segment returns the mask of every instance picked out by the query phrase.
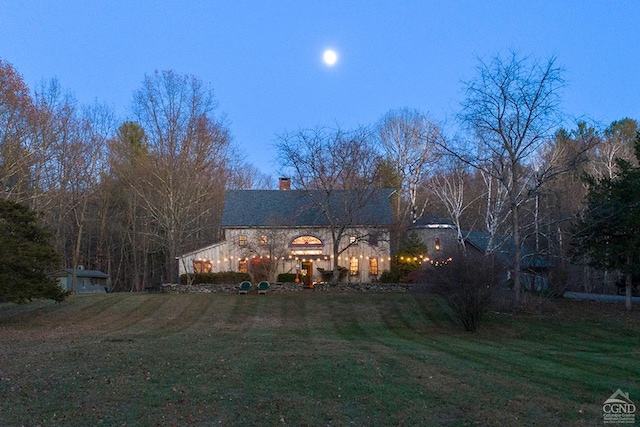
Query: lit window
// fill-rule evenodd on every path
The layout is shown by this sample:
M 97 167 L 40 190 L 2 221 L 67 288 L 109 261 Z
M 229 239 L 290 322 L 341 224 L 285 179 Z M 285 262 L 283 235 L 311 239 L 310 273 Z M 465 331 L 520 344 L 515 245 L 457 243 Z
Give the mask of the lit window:
M 267 245 L 268 243 L 268 236 L 266 235 L 260 235 L 259 238 L 259 244 L 262 245 Z
M 198 260 L 194 260 L 192 263 L 194 271 L 194 273 L 211 273 L 213 270 L 213 265 L 212 261 L 199 259 Z
M 354 245 L 358 243 L 358 236 L 356 235 L 353 235 L 349 236 L 349 243 L 350 245 Z
M 370 258 L 369 261 L 369 274 L 372 275 L 378 275 L 378 259 L 376 258 Z
M 293 240 L 290 245 L 293 246 L 322 246 L 323 242 L 318 238 L 314 236 L 308 235 L 302 235 L 304 236 L 299 236 L 294 239 Z
M 359 266 L 358 259 L 354 257 L 350 259 L 350 266 L 349 271 L 350 275 L 358 275 L 359 273 Z
M 239 239 L 238 242 L 239 246 L 247 246 L 248 238 L 247 240 L 247 235 L 239 235 Z
M 248 271 L 248 264 L 246 259 L 240 259 L 238 263 L 238 271 L 241 273 L 247 273 Z
M 436 251 L 440 251 L 441 247 L 440 240 L 439 238 L 435 238 L 435 249 Z

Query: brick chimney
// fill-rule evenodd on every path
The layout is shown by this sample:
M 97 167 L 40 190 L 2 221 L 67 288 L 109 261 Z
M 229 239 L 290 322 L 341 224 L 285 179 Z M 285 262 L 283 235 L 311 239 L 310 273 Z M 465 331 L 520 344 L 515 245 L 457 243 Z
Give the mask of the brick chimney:
M 279 190 L 288 190 L 292 189 L 290 187 L 291 183 L 290 182 L 290 178 L 286 177 L 280 177 L 279 180 Z

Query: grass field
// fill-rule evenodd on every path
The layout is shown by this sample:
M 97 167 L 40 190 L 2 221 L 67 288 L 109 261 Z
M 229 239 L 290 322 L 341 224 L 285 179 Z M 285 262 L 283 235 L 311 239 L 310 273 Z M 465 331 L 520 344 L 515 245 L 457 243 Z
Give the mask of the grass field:
M 602 425 L 602 403 L 618 388 L 630 393 L 631 400 L 640 404 L 640 311 L 625 313 L 621 306 L 589 302 L 553 301 L 545 313 L 533 315 L 490 314 L 477 333 L 467 333 L 454 324 L 446 307 L 435 297 L 410 294 L 329 294 L 309 293 L 238 296 L 227 294 L 169 295 L 157 294 L 114 294 L 72 297 L 61 304 L 45 301 L 24 305 L 0 304 L 0 426 L 52 426 L 291 425 L 295 426 L 500 425 Z

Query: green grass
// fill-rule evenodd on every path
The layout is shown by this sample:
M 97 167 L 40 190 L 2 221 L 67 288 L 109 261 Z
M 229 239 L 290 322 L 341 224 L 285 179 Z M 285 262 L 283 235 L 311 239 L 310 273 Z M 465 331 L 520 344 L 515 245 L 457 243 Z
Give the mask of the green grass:
M 542 315 L 490 314 L 476 334 L 464 332 L 453 322 L 450 313 L 437 298 L 407 294 L 338 294 L 304 293 L 287 295 L 247 296 L 212 294 L 184 295 L 120 294 L 72 297 L 61 304 L 44 301 L 21 306 L 0 304 L 0 424 L 4 426 L 103 425 L 107 426 L 234 425 L 287 425 L 304 426 L 339 425 L 601 425 L 603 401 L 618 388 L 630 393 L 632 401 L 640 403 L 640 312 L 624 313 L 622 307 L 583 302 L 554 301 L 552 309 Z

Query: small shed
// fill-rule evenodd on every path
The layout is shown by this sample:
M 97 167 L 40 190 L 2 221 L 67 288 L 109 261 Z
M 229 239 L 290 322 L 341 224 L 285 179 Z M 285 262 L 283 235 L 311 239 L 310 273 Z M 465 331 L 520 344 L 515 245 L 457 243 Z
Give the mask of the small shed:
M 109 280 L 109 276 L 108 274 L 98 270 L 87 270 L 79 268 L 75 270 L 76 280 L 75 294 L 105 293 L 108 292 Z M 71 291 L 73 281 L 74 269 L 68 268 L 55 271 L 50 275 L 56 279 L 60 286 L 65 290 Z

